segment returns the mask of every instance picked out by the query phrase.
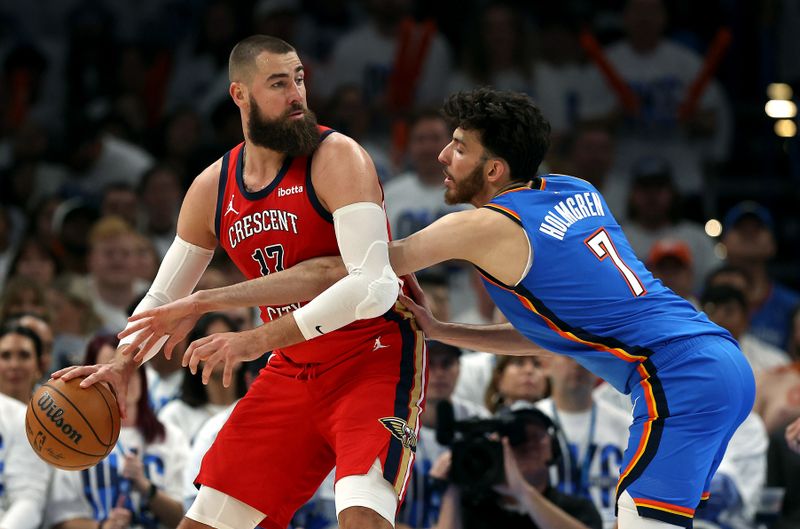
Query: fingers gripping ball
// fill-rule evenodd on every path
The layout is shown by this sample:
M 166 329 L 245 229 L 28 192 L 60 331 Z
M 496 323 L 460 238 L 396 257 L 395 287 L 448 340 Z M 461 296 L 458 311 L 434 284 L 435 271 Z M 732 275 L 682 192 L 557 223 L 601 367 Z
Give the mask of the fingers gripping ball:
M 83 378 L 76 378 L 66 382 L 61 379 L 50 380 L 35 392 L 29 404 L 26 415 L 26 431 L 29 442 L 38 456 L 51 465 L 64 470 L 81 470 L 95 465 L 109 454 L 116 444 L 120 431 L 120 418 L 118 405 L 114 394 L 103 384 L 96 384 L 84 389 L 79 386 Z

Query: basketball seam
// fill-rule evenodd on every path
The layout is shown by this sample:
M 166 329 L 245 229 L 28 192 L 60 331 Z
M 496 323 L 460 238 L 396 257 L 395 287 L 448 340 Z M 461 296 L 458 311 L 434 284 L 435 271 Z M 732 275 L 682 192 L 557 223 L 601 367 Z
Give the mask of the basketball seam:
M 118 431 L 114 424 L 115 420 L 115 416 L 104 393 L 97 385 L 90 386 L 97 391 L 103 399 L 108 411 L 111 418 L 112 430 L 111 428 L 110 437 L 113 438 L 114 436 L 114 430 Z M 112 448 L 116 443 L 116 438 L 109 443 L 106 443 L 100 440 L 101 444 L 103 444 L 107 447 Z M 109 454 L 110 450 L 105 453 Z
M 43 387 L 48 387 L 52 389 L 61 395 L 73 408 L 81 417 L 89 428 L 99 443 L 107 448 L 109 446 L 102 441 L 97 433 L 92 426 L 90 421 L 86 418 L 79 408 L 64 393 L 57 388 L 47 383 Z
M 33 413 L 32 414 L 36 419 L 44 430 L 55 440 L 79 454 L 92 457 L 104 457 L 109 453 L 101 454 L 95 454 L 84 452 L 73 447 L 67 444 L 60 439 L 59 439 L 57 435 L 53 434 L 42 421 L 37 414 L 33 407 L 32 402 L 28 405 L 31 407 Z
M 40 451 L 35 451 L 38 457 L 50 465 L 65 470 L 72 470 L 77 471 L 87 469 L 93 467 L 98 463 L 75 465 L 65 465 L 60 462 L 56 463 L 44 458 Z M 26 430 L 29 426 L 30 428 L 29 419 L 26 413 Z M 30 435 L 29 438 L 30 443 Z

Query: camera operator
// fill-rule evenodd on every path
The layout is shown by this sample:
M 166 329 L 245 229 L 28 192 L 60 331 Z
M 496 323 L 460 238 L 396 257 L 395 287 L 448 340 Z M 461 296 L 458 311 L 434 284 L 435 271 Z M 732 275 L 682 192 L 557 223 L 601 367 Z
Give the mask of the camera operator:
M 554 426 L 551 420 L 538 409 L 528 408 L 510 412 L 522 427 L 523 436 L 513 446 L 508 437 L 502 437 L 503 468 L 506 482 L 495 486 L 485 494 L 465 493 L 461 486 L 451 483 L 445 492 L 437 529 L 479 529 L 500 527 L 507 529 L 602 529 L 602 519 L 591 501 L 581 497 L 565 495 L 550 486 L 549 477 L 550 467 L 558 457 L 558 451 Z M 451 452 L 446 452 L 431 469 L 431 475 L 438 479 L 448 480 L 451 474 L 452 460 Z

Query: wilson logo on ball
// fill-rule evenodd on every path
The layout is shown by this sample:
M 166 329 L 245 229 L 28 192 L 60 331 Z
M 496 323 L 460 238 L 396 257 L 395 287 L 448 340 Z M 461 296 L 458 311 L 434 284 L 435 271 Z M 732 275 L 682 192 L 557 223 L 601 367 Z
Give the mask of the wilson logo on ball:
M 40 397 L 37 403 L 40 409 L 45 412 L 47 417 L 71 440 L 77 445 L 80 441 L 83 435 L 76 430 L 71 424 L 65 422 L 62 416 L 64 413 L 63 409 L 57 405 L 55 401 L 46 390 Z

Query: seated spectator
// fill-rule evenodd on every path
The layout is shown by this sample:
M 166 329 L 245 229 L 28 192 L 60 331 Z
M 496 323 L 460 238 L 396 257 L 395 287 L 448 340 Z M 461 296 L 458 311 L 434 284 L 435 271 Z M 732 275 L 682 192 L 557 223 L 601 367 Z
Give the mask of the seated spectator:
M 684 196 L 697 197 L 704 189 L 704 168 L 708 163 L 726 159 L 731 125 L 730 113 L 724 93 L 718 83 L 713 79 L 702 93 L 694 113 L 681 116 L 681 106 L 687 99 L 691 86 L 702 70 L 704 60 L 696 52 L 673 42 L 667 36 L 668 12 L 665 0 L 626 0 L 623 19 L 626 38 L 607 47 L 605 53 L 613 68 L 635 95 L 638 104 L 636 109 L 626 107 L 619 94 L 612 92 L 610 82 L 605 85 L 609 95 L 616 103 L 619 126 L 617 167 L 622 174 L 630 174 L 631 167 L 643 156 L 664 156 L 674 164 L 676 184 Z M 693 247 L 693 252 L 699 263 L 701 259 Z M 706 267 L 697 267 L 702 274 Z
M 590 500 L 560 493 L 550 485 L 550 468 L 557 458 L 557 441 L 554 425 L 547 416 L 537 409 L 520 409 L 511 413 L 523 424 L 525 437 L 518 444 L 512 445 L 507 438 L 503 440 L 503 452 L 505 483 L 494 487 L 489 493 L 472 498 L 463 493 L 458 485 L 450 484 L 445 492 L 437 529 L 461 529 L 465 527 L 483 528 L 519 528 L 560 527 L 601 529 L 603 525 L 602 519 Z M 431 473 L 434 478 L 446 480 L 451 473 L 452 457 L 446 452 Z
M 645 261 L 655 243 L 659 240 L 667 238 L 685 242 L 689 249 L 692 257 L 694 270 L 693 287 L 698 290 L 707 272 L 720 264 L 714 252 L 714 242 L 705 232 L 704 228 L 698 224 L 684 219 L 681 210 L 681 198 L 674 179 L 671 162 L 665 158 L 653 156 L 638 160 L 632 169 L 633 178 L 629 192 L 627 216 L 620 224 L 634 251 L 641 260 Z
M 414 3 L 409 0 L 371 0 L 366 3 L 367 17 L 364 22 L 345 34 L 336 42 L 325 75 L 326 82 L 316 85 L 320 97 L 329 97 L 335 90 L 344 85 L 357 85 L 363 95 L 363 100 L 372 110 L 376 119 L 374 130 L 385 133 L 392 113 L 407 111 L 415 106 L 430 104 L 440 104 L 446 92 L 446 85 L 451 73 L 452 65 L 448 44 L 437 31 L 434 24 L 415 24 L 411 18 Z
M 64 186 L 70 193 L 92 198 L 99 198 L 100 193 L 110 184 L 124 183 L 135 188 L 138 184 L 142 174 L 154 163 L 152 156 L 141 148 L 131 143 L 103 132 L 100 120 L 96 117 L 82 117 L 70 125 L 65 150 L 68 154 L 67 162 L 72 170 L 72 178 L 66 180 Z
M 408 485 L 406 499 L 398 515 L 398 521 L 414 529 L 426 529 L 432 527 L 438 518 L 442 492 L 430 475 L 430 471 L 434 464 L 448 448 L 437 442 L 436 435 L 439 403 L 445 401 L 451 403 L 455 420 L 459 421 L 474 417 L 489 417 L 487 410 L 468 401 L 463 401 L 452 395 L 459 375 L 459 359 L 462 350 L 453 346 L 434 341 L 428 341 L 428 356 L 429 376 L 428 380 L 426 410 L 422 417 L 422 423 L 417 444 L 415 465 Z
M 548 416 L 558 428 L 562 455 L 557 464 L 557 481 L 553 483 L 559 492 L 570 495 L 591 500 L 603 519 L 603 526 L 607 529 L 612 529 L 616 522 L 616 490 L 623 453 L 628 445 L 628 428 L 632 421 L 631 416 L 604 402 L 594 400 L 592 392 L 599 379 L 570 357 L 555 355 L 545 361 L 544 368 L 549 380 L 551 392 L 550 397 L 537 402 L 536 407 Z
M 135 275 L 135 253 L 137 232 L 119 217 L 106 217 L 97 222 L 91 229 L 89 236 L 90 251 L 88 256 L 89 280 L 90 293 L 95 311 L 103 319 L 103 329 L 108 332 L 119 332 L 126 326 L 129 306 L 146 287 Z
M 136 370 L 128 389 L 127 417 L 123 419 L 119 440 L 111 453 L 94 467 L 78 472 L 56 470 L 45 517 L 51 529 L 68 529 L 84 527 L 143 529 L 153 527 L 175 527 L 183 517 L 182 496 L 182 479 L 189 447 L 187 440 L 177 428 L 160 423 L 148 405 L 146 377 L 143 370 Z M 88 345 L 84 364 L 108 363 L 113 357 L 118 341 L 115 337 L 99 336 Z
M 549 152 L 547 160 L 551 165 L 551 172 L 576 176 L 589 182 L 600 191 L 615 218 L 620 222 L 624 220 L 626 214 L 625 205 L 628 193 L 628 179 L 613 170 L 615 151 L 614 139 L 606 126 L 598 123 L 583 123 L 563 135 Z
M 48 288 L 60 271 L 60 264 L 54 252 L 37 237 L 30 235 L 22 240 L 18 247 L 17 253 L 10 265 L 9 277 L 15 277 L 19 276 L 29 278 L 44 288 Z
M 761 340 L 749 333 L 749 322 L 746 299 L 743 292 L 729 286 L 722 285 L 706 289 L 701 299 L 701 306 L 712 321 L 728 330 L 739 343 L 741 349 L 756 375 L 778 366 L 789 364 L 789 358 L 786 353 Z
M 757 203 L 750 201 L 745 201 L 731 208 L 723 219 L 723 228 L 722 241 L 727 251 L 727 262 L 745 270 L 749 278 L 749 288 L 747 298 L 751 313 L 750 317 L 751 331 L 754 335 L 778 348 L 785 349 L 789 338 L 790 319 L 793 310 L 800 302 L 800 294 L 776 281 L 771 277 L 767 265 L 775 255 L 777 250 L 774 232 L 774 220 L 769 210 Z
M 699 302 L 693 292 L 694 282 L 693 265 L 691 251 L 685 241 L 668 239 L 662 239 L 655 242 L 652 247 L 646 261 L 647 266 L 656 278 L 661 280 L 664 285 L 683 298 L 691 303 L 694 307 L 699 308 Z
M 89 293 L 88 283 L 86 279 L 75 275 L 67 274 L 56 279 L 48 293 L 49 309 L 52 315 L 52 329 L 54 336 L 52 362 L 50 368 L 53 371 L 72 365 L 80 365 L 88 344 L 90 340 L 100 328 L 102 322 L 95 312 Z
M 166 165 L 156 165 L 144 173 L 138 190 L 139 202 L 142 208 L 143 223 L 142 228 L 143 234 L 150 239 L 157 249 L 159 262 L 164 257 L 176 234 L 177 218 L 183 196 L 180 174 L 171 167 Z
M 18 325 L 32 330 L 39 338 L 41 342 L 41 353 L 38 357 L 38 364 L 40 376 L 39 385 L 50 379 L 54 341 L 54 336 L 50 325 L 46 320 L 38 316 L 26 314 L 12 321 L 12 325 Z
M 39 284 L 33 280 L 25 277 L 16 277 L 7 282 L 0 301 L 0 322 L 4 321 L 27 314 L 31 314 L 44 318 L 48 317 L 48 309 L 45 291 Z
M 25 434 L 25 420 L 27 401 L 23 404 L 0 391 L 0 457 L 0 527 L 12 529 L 39 529 L 43 516 L 48 489 L 53 469 L 35 454 Z
M 536 356 L 498 356 L 490 383 L 485 395 L 485 405 L 490 412 L 495 413 L 503 408 L 507 408 L 518 401 L 533 403 L 549 395 L 549 385 L 542 364 L 542 359 Z M 532 348 L 537 347 L 532 344 Z
M 159 265 L 162 259 L 159 255 L 155 246 L 152 240 L 137 232 L 134 238 L 134 267 L 136 279 L 148 285 L 152 283 L 157 273 Z
M 158 414 L 159 421 L 177 426 L 181 430 L 186 438 L 191 442 L 199 430 L 206 421 L 245 395 L 246 389 L 243 367 L 239 365 L 234 374 L 234 383 L 229 387 L 224 387 L 222 381 L 223 364 L 219 364 L 214 370 L 207 384 L 202 383 L 202 369 L 198 369 L 196 373 L 184 372 L 180 397 L 166 404 Z M 200 318 L 186 339 L 186 345 L 215 333 L 237 332 L 239 329 L 228 316 L 220 313 L 209 313 Z M 173 357 L 182 358 L 180 347 L 173 351 Z
M 473 38 L 467 40 L 460 68 L 451 77 L 447 86 L 447 92 L 452 93 L 488 85 L 500 89 L 533 94 L 533 59 L 530 54 L 533 47 L 529 41 L 531 30 L 527 17 L 511 5 L 503 3 L 491 3 L 475 15 L 472 24 Z
M 121 218 L 131 226 L 133 227 L 138 225 L 138 198 L 135 190 L 129 183 L 121 182 L 117 182 L 107 185 L 103 191 L 100 206 L 100 217 L 116 216 Z
M 40 362 L 42 350 L 42 341 L 32 329 L 16 324 L 5 324 L 0 330 L 0 393 L 17 400 L 27 405 L 31 398 L 36 383 L 41 377 Z

